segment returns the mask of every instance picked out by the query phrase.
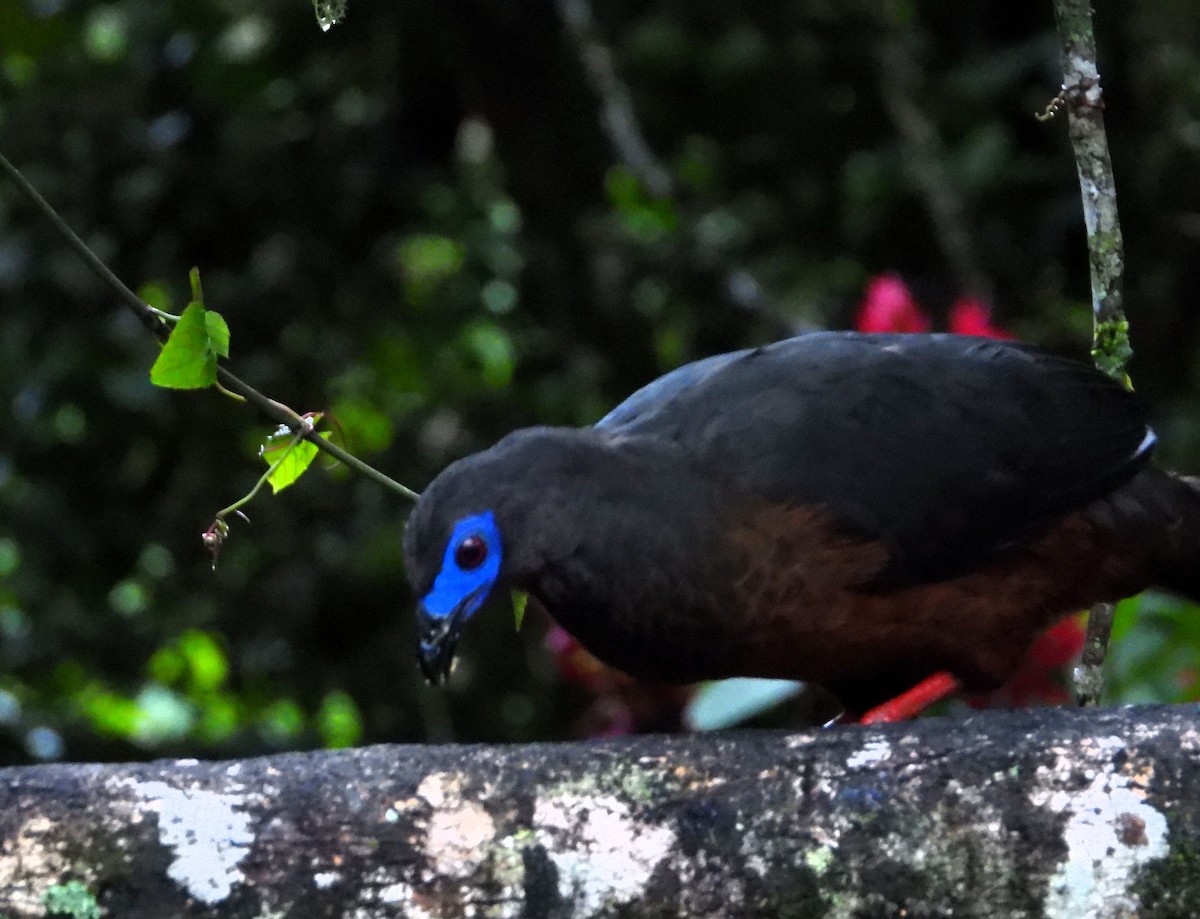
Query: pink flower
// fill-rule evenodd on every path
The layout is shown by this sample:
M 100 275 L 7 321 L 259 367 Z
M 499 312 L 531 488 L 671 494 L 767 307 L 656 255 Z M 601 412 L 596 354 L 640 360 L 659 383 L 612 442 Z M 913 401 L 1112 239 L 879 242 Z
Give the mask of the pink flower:
M 990 309 L 985 303 L 973 297 L 963 296 L 956 300 L 949 311 L 948 320 L 948 330 L 954 334 L 982 336 L 997 339 L 1015 339 L 1014 335 L 1002 328 L 993 324 Z
M 856 318 L 855 327 L 858 331 L 871 333 L 888 332 L 917 333 L 928 332 L 931 327 L 930 319 L 922 310 L 901 278 L 894 273 L 875 277 L 869 282 Z
M 681 729 L 681 712 L 694 687 L 662 685 L 638 681 L 620 671 L 606 665 L 593 656 L 568 633 L 557 625 L 552 625 L 546 635 L 545 644 L 553 658 L 560 678 L 581 688 L 591 701 L 574 726 L 576 735 L 587 737 L 614 737 L 645 731 L 676 731 Z

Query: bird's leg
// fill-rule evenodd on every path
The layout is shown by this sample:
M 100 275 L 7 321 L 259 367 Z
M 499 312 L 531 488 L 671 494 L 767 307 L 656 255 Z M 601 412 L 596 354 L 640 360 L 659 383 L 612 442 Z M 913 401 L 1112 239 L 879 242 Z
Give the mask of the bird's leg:
M 940 700 L 959 691 L 962 687 L 958 679 L 948 672 L 942 671 L 933 674 L 908 690 L 864 713 L 859 720 L 860 724 L 891 723 L 911 719 L 928 707 Z

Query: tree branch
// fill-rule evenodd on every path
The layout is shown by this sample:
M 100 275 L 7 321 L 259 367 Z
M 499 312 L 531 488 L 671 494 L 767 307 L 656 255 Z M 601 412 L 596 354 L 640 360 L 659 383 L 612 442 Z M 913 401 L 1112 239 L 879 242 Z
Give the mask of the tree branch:
M 886 36 L 880 52 L 881 68 L 879 86 L 885 109 L 900 138 L 907 168 L 917 187 L 941 248 L 961 293 L 968 293 L 990 303 L 992 299 L 992 284 L 981 267 L 972 235 L 966 206 L 946 164 L 946 150 L 938 129 L 919 104 L 921 74 L 897 26 L 889 20 Z
M 1077 165 L 1088 244 L 1094 323 L 1094 356 L 1099 367 L 1120 380 L 1125 380 L 1125 365 L 1132 354 L 1122 300 L 1124 264 L 1123 241 L 1118 216 L 1115 183 L 1104 124 L 1102 99 L 1090 0 L 1055 0 L 1055 12 L 1062 46 L 1063 88 L 1068 119 L 1068 130 Z
M 165 341 L 170 330 L 166 322 L 132 290 L 120 280 L 71 228 L 37 190 L 7 158 L 0 154 L 0 169 L 98 276 L 122 301 L 160 342 Z M 285 405 L 269 398 L 224 368 L 217 366 L 218 382 L 226 389 L 241 396 L 272 421 L 286 426 L 297 434 L 304 433 L 305 439 L 330 456 L 385 487 L 412 500 L 417 500 L 418 494 L 323 437 L 306 425 L 303 418 Z
M 611 50 L 606 43 L 593 14 L 591 0 L 555 0 L 565 31 L 577 54 L 584 77 L 598 104 L 598 120 L 613 152 L 625 168 L 637 178 L 650 196 L 661 199 L 674 199 L 677 206 L 681 205 L 679 184 L 648 141 L 639 121 L 630 89 L 617 70 Z M 800 330 L 794 319 L 785 315 L 750 272 L 736 264 L 728 265 L 707 255 L 694 252 L 691 268 L 693 274 L 711 282 L 723 300 L 741 310 L 760 315 L 784 335 L 794 334 Z M 689 234 L 687 244 L 695 250 L 697 241 Z
M 660 161 L 645 138 L 637 119 L 629 90 L 616 72 L 611 52 L 601 39 L 592 12 L 589 0 L 557 0 L 557 6 L 568 34 L 576 46 L 588 83 L 599 100 L 601 121 L 604 131 L 622 162 L 641 182 L 650 195 L 659 198 L 667 198 L 675 194 L 674 179 Z
M 129 919 L 169 916 L 627 916 L 952 916 L 1001 918 L 1036 915 L 1103 916 L 1200 915 L 1200 807 L 1193 792 L 1200 777 L 1196 706 L 997 713 L 871 728 L 638 738 L 564 745 L 437 747 L 389 746 L 218 763 L 189 760 L 112 766 L 59 765 L 0 770 L 0 911 L 14 919 L 44 915 L 42 900 L 51 888 L 85 887 L 109 915 Z
M 1090 0 L 1053 0 L 1060 39 L 1063 74 L 1063 91 L 1047 109 L 1046 117 L 1051 117 L 1060 105 L 1067 108 L 1068 130 L 1077 165 L 1088 244 L 1094 326 L 1092 356 L 1100 369 L 1128 385 L 1126 365 L 1132 354 L 1122 300 L 1124 263 L 1123 242 L 1118 216 L 1115 184 L 1103 118 L 1103 105 Z M 1103 666 L 1116 607 L 1102 602 L 1090 610 L 1082 660 L 1074 675 L 1080 705 L 1096 705 L 1103 687 Z

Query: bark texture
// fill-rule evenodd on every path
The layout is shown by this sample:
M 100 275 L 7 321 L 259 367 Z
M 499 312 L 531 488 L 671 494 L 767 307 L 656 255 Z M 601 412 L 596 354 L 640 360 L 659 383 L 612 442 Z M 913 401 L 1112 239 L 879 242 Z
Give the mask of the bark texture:
M 887 727 L 640 738 L 598 743 L 521 746 L 387 746 L 216 763 L 177 761 L 122 765 L 60 765 L 0 770 L 0 912 L 12 919 L 47 915 L 47 901 L 75 916 L 354 917 L 888 917 L 1200 916 L 1200 709 L 1188 706 L 997 713 Z
M 1061 42 L 1061 55 L 1069 134 L 1077 165 L 1088 244 L 1094 320 L 1094 356 L 1099 367 L 1119 379 L 1124 379 L 1126 364 L 1131 356 L 1122 298 L 1124 263 L 1122 235 L 1118 215 L 1115 182 L 1103 117 L 1103 102 L 1092 21 L 1093 13 L 1090 0 L 1055 0 L 1055 11 Z

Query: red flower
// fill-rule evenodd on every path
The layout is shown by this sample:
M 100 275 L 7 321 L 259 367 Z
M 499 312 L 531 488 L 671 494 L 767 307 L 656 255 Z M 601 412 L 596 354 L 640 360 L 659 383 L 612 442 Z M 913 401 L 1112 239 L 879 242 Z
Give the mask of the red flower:
M 1016 338 L 1011 333 L 993 324 L 989 307 L 981 301 L 973 297 L 964 296 L 956 300 L 949 311 L 948 320 L 949 331 L 956 334 L 981 336 L 998 339 L 1011 339 Z
M 869 282 L 856 318 L 855 327 L 858 331 L 871 333 L 886 332 L 917 333 L 930 331 L 931 322 L 916 302 L 908 288 L 897 274 L 879 275 Z
M 1072 661 L 1082 651 L 1085 640 L 1084 616 L 1074 616 L 1062 620 L 1045 631 L 1036 641 L 1027 653 L 1026 662 L 1030 666 L 1052 669 L 1064 666 Z
M 1061 705 L 1072 701 L 1066 683 L 1067 667 L 1082 651 L 1085 638 L 1084 616 L 1074 616 L 1062 620 L 1045 631 L 1030 648 L 1017 671 L 1004 686 L 994 692 L 971 697 L 968 702 L 975 708 L 1014 708 L 1035 705 Z
M 897 274 L 883 274 L 870 279 L 855 319 L 855 327 L 859 332 L 878 333 L 922 333 L 931 331 L 932 325 L 929 317 L 915 300 L 906 284 Z M 1014 339 L 1012 333 L 993 323 L 989 306 L 977 298 L 970 296 L 961 296 L 952 304 L 947 317 L 947 330 L 953 334 L 981 336 L 998 339 Z

